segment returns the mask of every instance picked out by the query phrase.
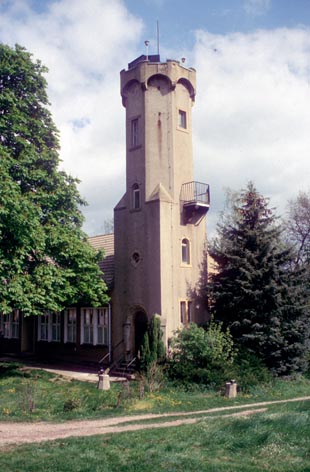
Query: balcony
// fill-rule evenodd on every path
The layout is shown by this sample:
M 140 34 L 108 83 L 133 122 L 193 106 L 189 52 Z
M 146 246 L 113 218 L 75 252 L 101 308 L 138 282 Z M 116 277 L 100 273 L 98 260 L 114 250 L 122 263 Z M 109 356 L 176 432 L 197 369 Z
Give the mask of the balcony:
M 193 182 L 188 182 L 182 185 L 180 197 L 181 204 L 183 209 L 183 224 L 193 223 L 197 223 L 208 212 L 210 204 L 210 194 L 209 185 L 204 183 L 192 181 Z

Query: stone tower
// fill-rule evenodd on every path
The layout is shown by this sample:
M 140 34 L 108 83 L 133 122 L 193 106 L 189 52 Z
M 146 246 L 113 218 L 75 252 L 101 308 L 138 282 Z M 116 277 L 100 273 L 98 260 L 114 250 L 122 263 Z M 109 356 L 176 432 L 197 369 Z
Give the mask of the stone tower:
M 194 69 L 185 67 L 176 60 L 168 60 L 163 63 L 157 55 L 140 57 L 128 65 L 128 70 L 121 71 L 121 94 L 126 113 L 126 193 L 114 209 L 115 253 L 115 293 L 113 309 L 113 345 L 118 346 L 130 356 L 135 354 L 139 348 L 149 320 L 155 314 L 160 314 L 166 342 L 176 329 L 191 321 L 202 322 L 204 314 L 197 300 L 197 286 L 200 276 L 206 233 L 205 216 L 209 207 L 209 185 L 193 181 L 192 130 L 192 107 L 195 99 L 196 83 L 196 73 Z

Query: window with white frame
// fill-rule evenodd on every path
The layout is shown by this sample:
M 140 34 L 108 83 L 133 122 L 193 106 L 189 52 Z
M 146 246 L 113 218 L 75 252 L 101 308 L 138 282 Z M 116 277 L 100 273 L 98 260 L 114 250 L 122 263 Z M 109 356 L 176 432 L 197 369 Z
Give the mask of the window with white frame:
M 60 313 L 53 313 L 50 315 L 52 328 L 51 331 L 51 341 L 56 342 L 60 342 Z
M 181 128 L 186 129 L 187 127 L 187 121 L 186 112 L 182 110 L 179 110 L 178 115 L 178 126 Z
M 81 344 L 104 345 L 108 345 L 108 328 L 109 322 L 108 311 L 108 307 L 103 307 L 99 308 L 81 308 Z
M 180 322 L 183 324 L 187 324 L 193 321 L 193 303 L 191 300 L 188 300 L 184 301 L 180 301 Z
M 188 239 L 183 237 L 181 246 L 182 254 L 182 264 L 187 265 L 191 264 L 190 263 L 190 243 Z
M 38 341 L 56 342 L 60 342 L 61 338 L 61 324 L 60 313 L 54 313 L 46 312 L 39 316 L 38 323 Z
M 81 335 L 81 343 L 89 344 L 93 344 L 94 321 L 94 309 L 92 308 L 83 308 L 82 311 L 82 321 L 81 326 L 82 330 Z
M 38 321 L 38 340 L 41 341 L 48 341 L 49 339 L 49 314 L 47 313 L 43 313 L 45 314 L 40 315 Z
M 76 341 L 77 316 L 76 308 L 69 308 L 65 310 L 64 319 L 65 319 L 64 330 L 64 342 L 67 343 L 75 343 Z
M 4 338 L 13 339 L 18 339 L 19 337 L 20 315 L 19 310 L 14 310 L 10 313 L 6 314 L 1 314 L 0 317 L 0 328 L 3 334 Z
M 101 308 L 97 309 L 97 344 L 101 344 L 103 345 L 108 344 L 108 309 L 106 308 Z

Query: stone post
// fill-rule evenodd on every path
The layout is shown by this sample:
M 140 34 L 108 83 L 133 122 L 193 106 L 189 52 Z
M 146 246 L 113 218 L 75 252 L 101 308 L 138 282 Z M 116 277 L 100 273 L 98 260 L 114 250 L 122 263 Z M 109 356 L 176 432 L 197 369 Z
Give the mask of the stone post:
M 226 385 L 225 396 L 228 398 L 235 398 L 237 395 L 237 384 L 235 380 L 231 380 L 231 381 L 226 383 Z
M 101 390 L 109 390 L 110 388 L 110 379 L 108 374 L 104 374 L 103 370 L 98 373 L 98 381 L 97 388 Z

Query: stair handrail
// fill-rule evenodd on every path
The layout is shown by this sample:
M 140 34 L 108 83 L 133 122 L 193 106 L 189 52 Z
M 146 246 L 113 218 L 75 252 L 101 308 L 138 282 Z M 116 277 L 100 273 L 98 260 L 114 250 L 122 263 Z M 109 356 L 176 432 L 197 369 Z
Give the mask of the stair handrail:
M 110 357 L 113 352 L 124 342 L 123 338 L 112 350 L 103 356 L 103 358 L 98 361 L 99 367 L 106 359 L 106 358 Z
M 137 359 L 136 355 L 135 357 L 132 358 L 130 362 L 126 365 L 126 368 L 129 368 Z

